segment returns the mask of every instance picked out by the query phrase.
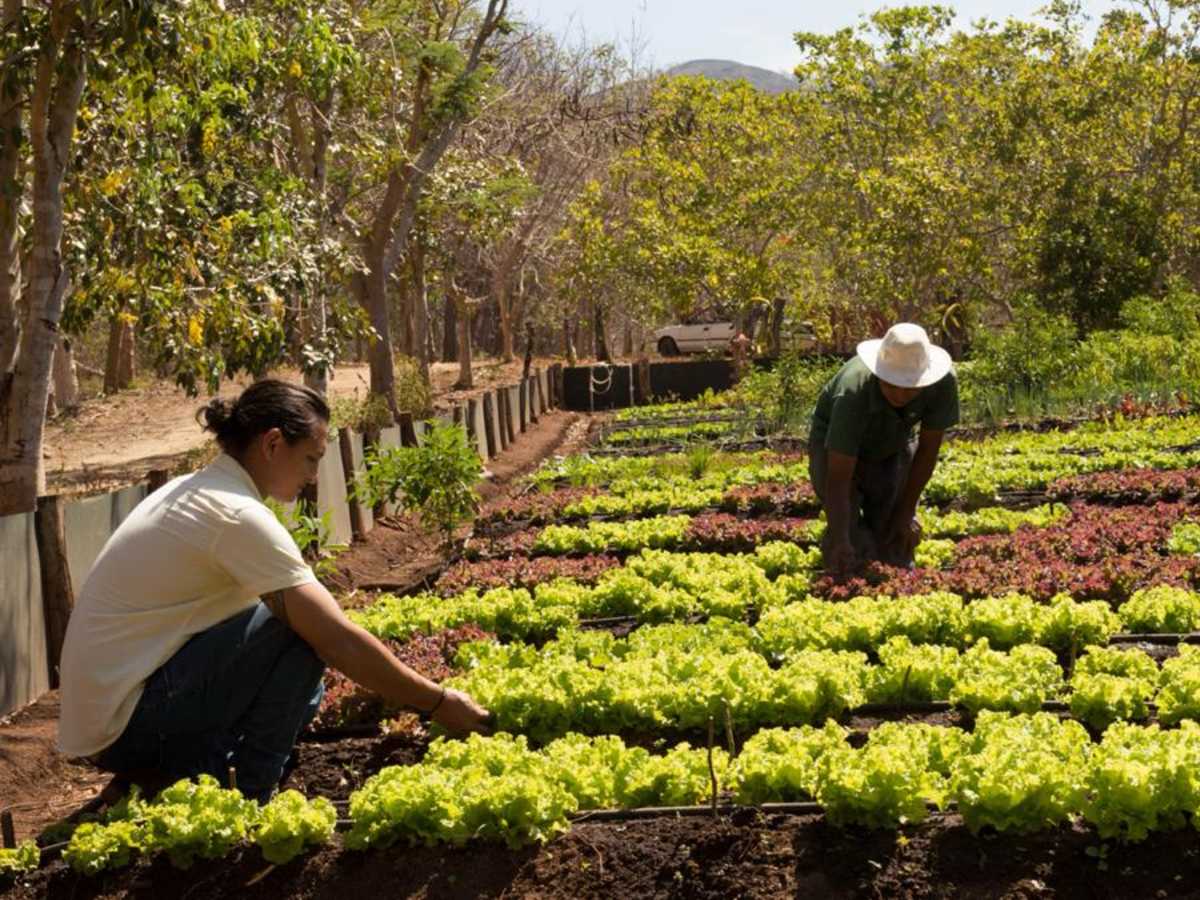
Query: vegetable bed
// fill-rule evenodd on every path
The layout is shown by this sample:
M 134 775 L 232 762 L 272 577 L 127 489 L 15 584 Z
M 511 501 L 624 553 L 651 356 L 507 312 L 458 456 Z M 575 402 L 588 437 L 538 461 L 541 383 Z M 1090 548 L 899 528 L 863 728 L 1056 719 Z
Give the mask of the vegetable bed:
M 402 896 L 1191 896 L 1200 870 L 1200 654 L 1200 509 L 1195 416 L 951 443 L 920 517 L 927 537 L 913 571 L 877 566 L 838 582 L 821 571 L 821 532 L 802 454 L 688 452 L 677 456 L 577 457 L 557 462 L 532 475 L 525 499 L 491 510 L 463 560 L 444 572 L 429 593 L 379 597 L 352 614 L 411 665 L 473 693 L 495 712 L 498 735 L 453 742 L 430 735 L 419 721 L 331 676 L 327 698 L 284 786 L 296 790 L 261 810 L 214 783 L 176 785 L 155 805 L 137 801 L 78 831 L 45 837 L 53 849 L 0 855 L 0 871 L 43 862 L 37 870 L 0 876 L 11 896 L 341 896 L 358 888 Z M 1014 489 L 1041 499 L 1018 510 L 1004 504 Z

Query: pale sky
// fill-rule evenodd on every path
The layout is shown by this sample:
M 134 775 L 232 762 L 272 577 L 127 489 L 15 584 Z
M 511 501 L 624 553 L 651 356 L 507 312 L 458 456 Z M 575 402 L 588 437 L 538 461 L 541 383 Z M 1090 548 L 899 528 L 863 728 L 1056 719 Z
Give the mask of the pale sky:
M 797 31 L 828 32 L 858 22 L 861 14 L 887 5 L 898 6 L 901 2 L 785 2 L 781 0 L 540 0 L 511 0 L 511 14 L 548 28 L 554 34 L 567 37 L 573 43 L 584 35 L 590 44 L 612 40 L 627 48 L 633 36 L 644 49 L 642 64 L 662 69 L 688 60 L 710 58 L 726 59 L 789 73 L 799 60 L 791 35 Z M 957 12 L 961 26 L 984 16 L 1000 21 L 1010 17 L 1032 19 L 1045 0 L 942 0 Z M 1103 14 L 1119 5 L 1113 0 L 1082 0 L 1083 9 L 1094 22 Z

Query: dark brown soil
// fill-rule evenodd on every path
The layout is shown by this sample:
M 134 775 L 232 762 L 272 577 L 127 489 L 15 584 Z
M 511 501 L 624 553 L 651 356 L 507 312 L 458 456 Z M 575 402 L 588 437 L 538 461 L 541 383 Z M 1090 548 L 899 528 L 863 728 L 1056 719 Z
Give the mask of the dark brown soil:
M 345 737 L 331 741 L 301 740 L 293 754 L 294 768 L 285 776 L 283 787 L 296 789 L 310 797 L 323 796 L 333 800 L 348 800 L 350 793 L 360 787 L 371 776 L 386 766 L 414 764 L 423 760 L 430 738 L 423 732 L 357 737 Z
M 0 812 L 11 810 L 17 839 L 33 836 L 49 823 L 66 817 L 92 799 L 109 782 L 109 777 L 88 765 L 75 763 L 61 755 L 55 747 L 58 713 L 58 693 L 54 692 L 0 720 Z
M 971 834 L 954 814 L 938 815 L 925 824 L 894 832 L 836 828 L 819 816 L 767 815 L 745 809 L 730 815 L 576 824 L 570 833 L 541 848 L 510 850 L 495 846 L 393 848 L 363 852 L 328 849 L 277 868 L 268 867 L 253 848 L 181 873 L 159 858 L 94 880 L 76 876 L 58 862 L 7 892 L 15 898 L 119 898 L 132 897 L 245 898 L 375 896 L 441 898 L 505 897 L 576 898 L 782 898 L 1184 898 L 1200 896 L 1200 836 L 1192 829 L 1155 836 L 1139 846 L 1102 845 L 1090 830 L 1066 827 L 1029 836 Z

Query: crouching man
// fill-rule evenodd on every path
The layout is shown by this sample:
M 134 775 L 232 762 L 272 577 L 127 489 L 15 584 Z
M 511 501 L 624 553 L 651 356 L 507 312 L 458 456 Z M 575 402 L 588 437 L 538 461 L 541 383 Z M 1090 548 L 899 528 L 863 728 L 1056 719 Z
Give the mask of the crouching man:
M 922 534 L 915 515 L 919 499 L 935 468 L 945 430 L 959 422 L 959 403 L 956 376 L 948 353 L 930 342 L 924 329 L 912 323 L 895 324 L 882 339 L 868 340 L 858 345 L 857 352 L 822 389 L 812 418 L 809 443 L 810 478 L 828 519 L 822 547 L 827 570 L 841 575 L 871 560 L 909 567 Z

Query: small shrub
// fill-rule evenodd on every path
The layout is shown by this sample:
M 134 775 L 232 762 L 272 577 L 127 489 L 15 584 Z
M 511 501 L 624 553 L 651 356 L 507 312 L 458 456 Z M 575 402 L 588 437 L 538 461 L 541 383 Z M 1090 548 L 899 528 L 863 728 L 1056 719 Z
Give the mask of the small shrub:
M 368 454 L 365 471 L 356 484 L 353 492 L 360 501 L 370 506 L 386 501 L 401 504 L 405 509 L 418 512 L 427 528 L 441 531 L 448 545 L 451 540 L 454 528 L 474 515 L 480 501 L 474 489 L 481 476 L 482 465 L 476 452 L 468 445 L 464 431 L 460 426 L 437 423 L 426 435 L 424 443 L 419 447 L 376 448 Z
M 346 545 L 334 542 L 332 538 L 331 512 L 327 511 L 322 514 L 318 513 L 315 506 L 303 500 L 298 501 L 291 511 L 273 499 L 266 499 L 266 504 L 288 530 L 304 557 L 312 566 L 314 573 L 320 578 L 331 574 L 334 568 L 334 558 L 346 549 Z
M 429 413 L 432 409 L 432 395 L 430 385 L 422 373 L 419 363 L 416 359 L 399 354 L 394 361 L 394 378 L 397 409 L 403 412 L 409 412 L 418 417 Z
M 368 393 L 365 398 L 349 397 L 334 398 L 329 401 L 331 415 L 330 426 L 331 430 L 346 428 L 361 433 L 375 432 L 395 424 L 386 400 L 382 394 Z

